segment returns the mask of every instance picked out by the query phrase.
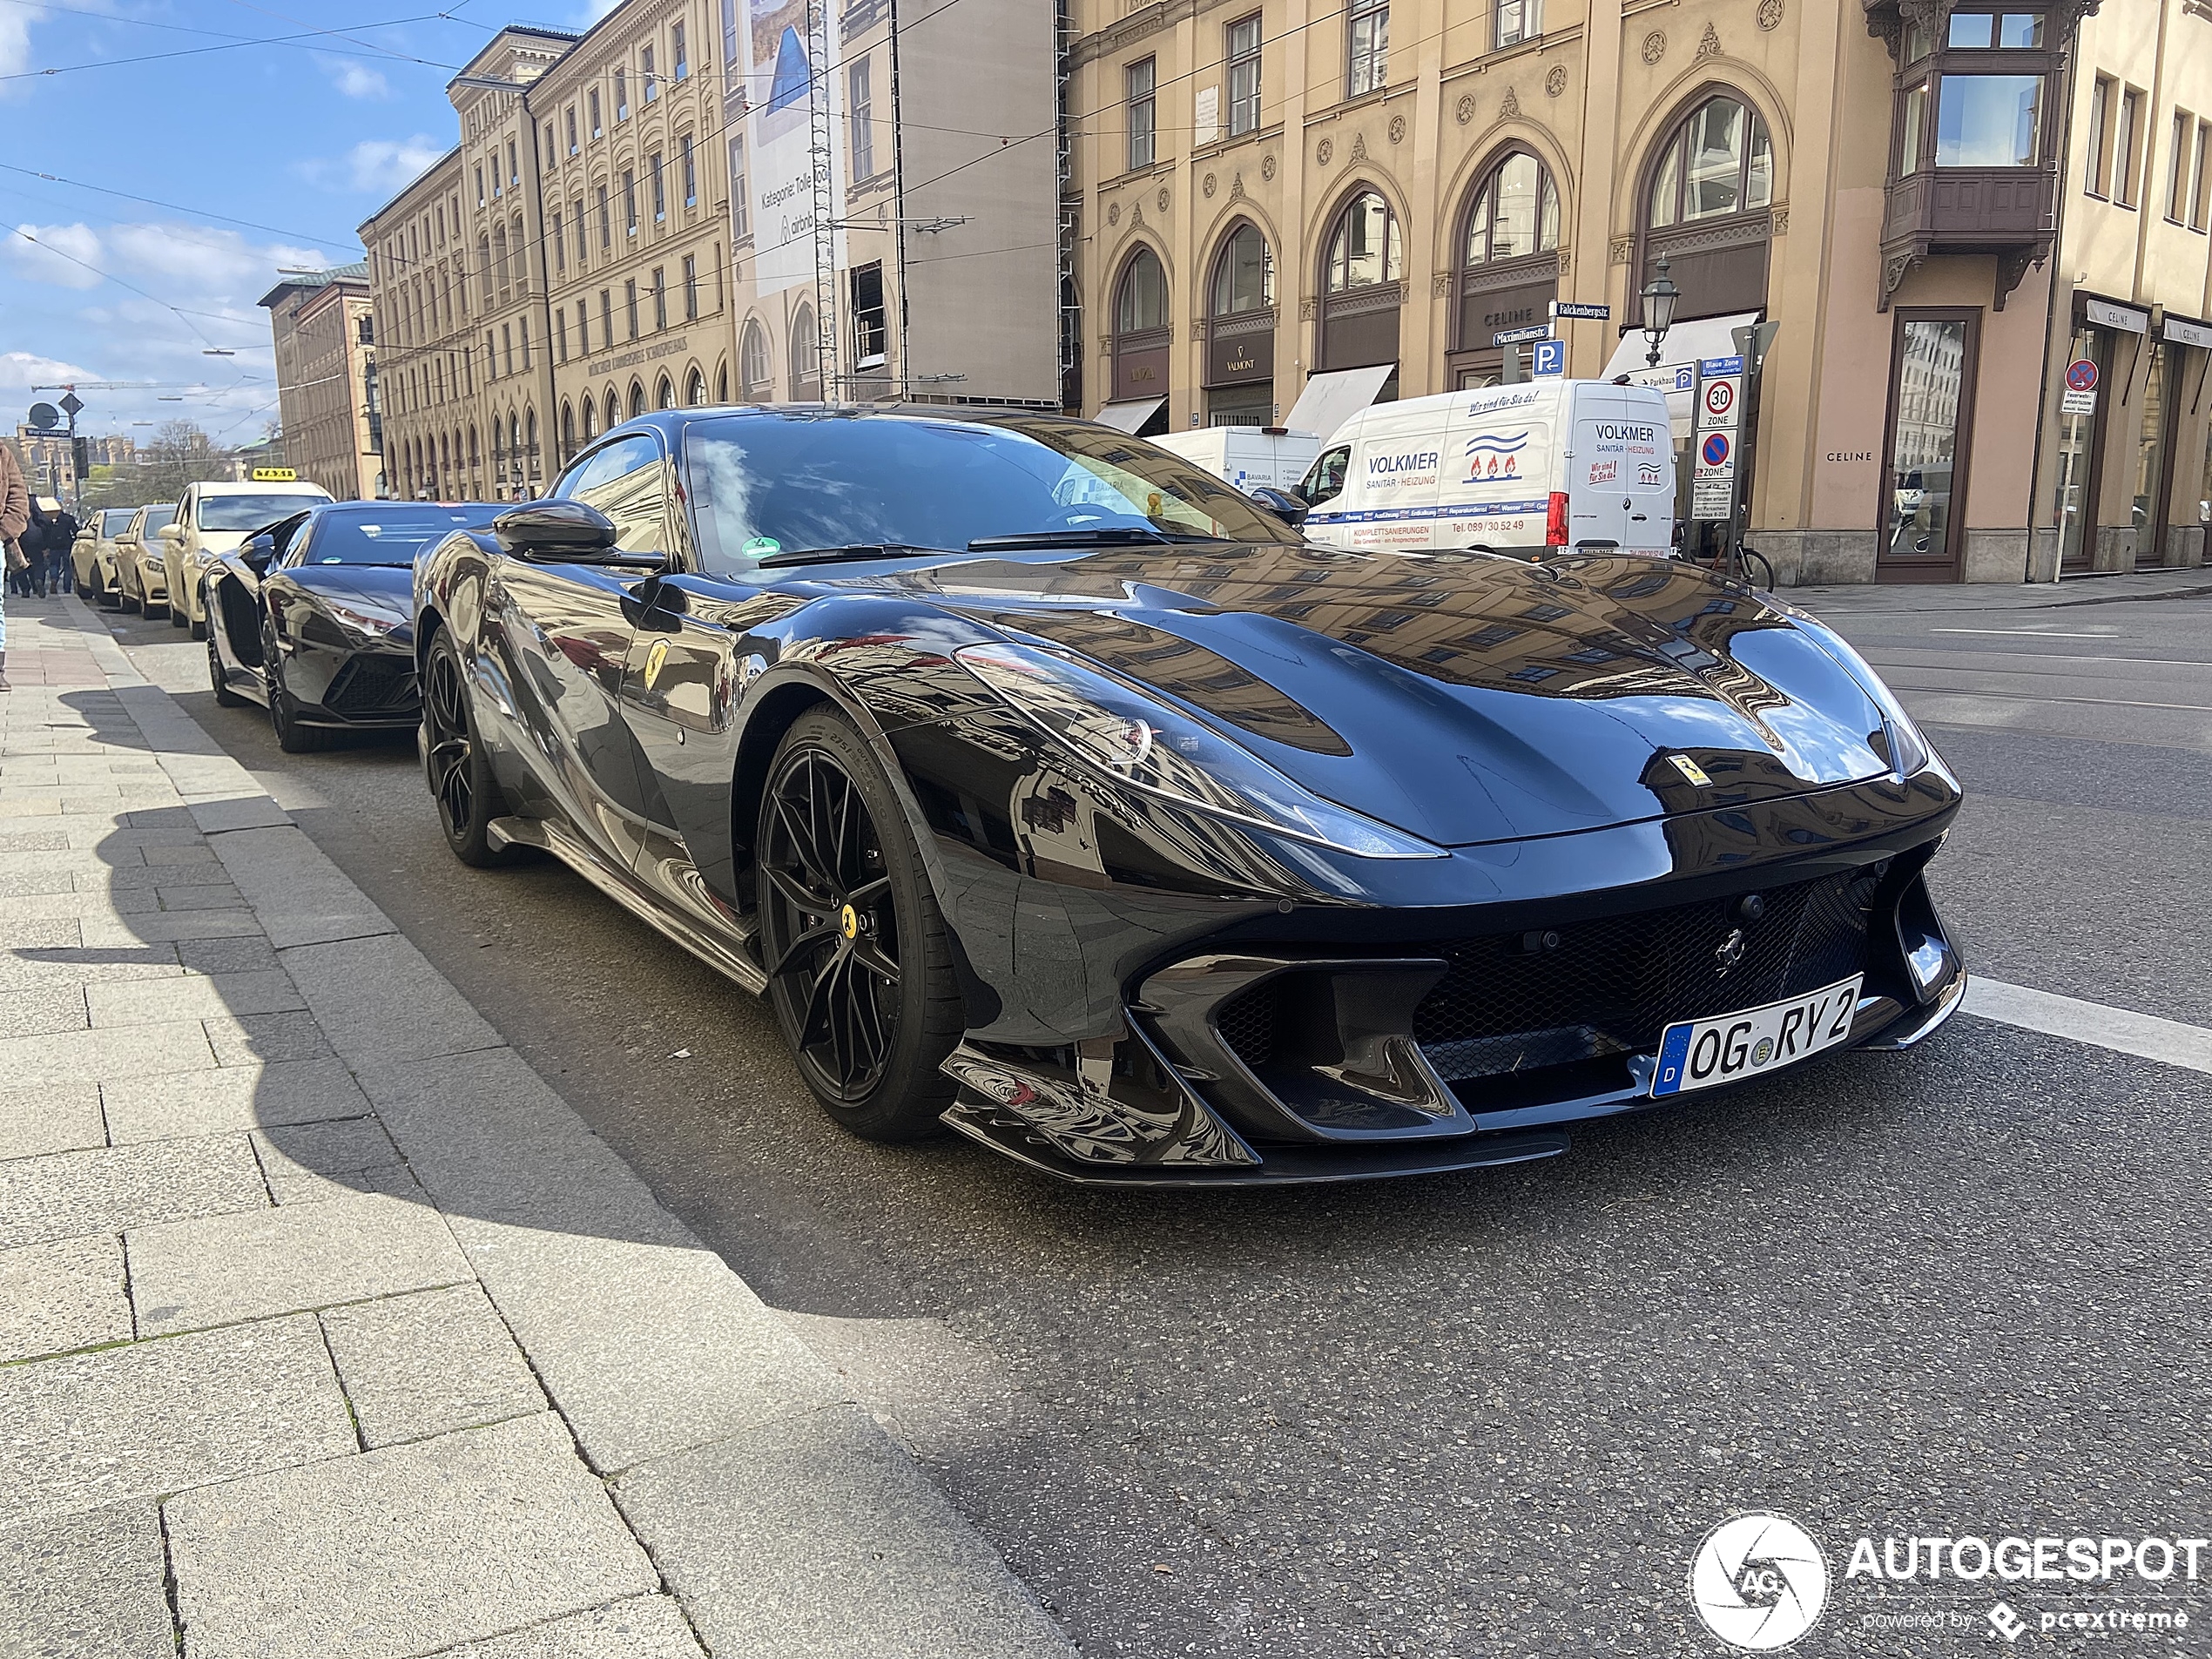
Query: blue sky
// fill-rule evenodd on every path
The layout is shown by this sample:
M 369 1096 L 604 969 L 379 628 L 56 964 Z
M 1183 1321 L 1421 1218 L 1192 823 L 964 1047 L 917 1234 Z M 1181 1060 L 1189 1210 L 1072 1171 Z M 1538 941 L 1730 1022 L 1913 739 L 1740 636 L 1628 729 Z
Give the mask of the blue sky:
M 338 264 L 359 257 L 358 223 L 455 140 L 455 121 L 443 84 L 512 13 L 479 0 L 0 0 L 0 430 L 23 419 L 35 385 L 68 380 L 158 382 L 145 390 L 84 391 L 80 431 L 150 436 L 151 423 L 183 415 L 231 443 L 258 437 L 276 412 L 268 314 L 254 303 L 279 278 L 279 267 Z M 582 28 L 614 0 L 530 0 L 526 20 Z

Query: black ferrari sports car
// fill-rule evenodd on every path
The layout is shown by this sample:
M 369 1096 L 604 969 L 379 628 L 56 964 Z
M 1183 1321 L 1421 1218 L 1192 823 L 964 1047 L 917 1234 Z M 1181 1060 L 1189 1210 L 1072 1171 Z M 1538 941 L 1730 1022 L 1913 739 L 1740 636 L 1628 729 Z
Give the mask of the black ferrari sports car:
M 257 700 L 266 706 L 280 746 L 291 753 L 321 748 L 344 731 L 411 729 L 419 724 L 411 595 L 415 554 L 455 529 L 485 527 L 501 509 L 497 505 L 356 502 L 320 503 L 266 526 L 211 564 L 204 578 L 210 680 L 216 701 L 230 707 Z
M 546 849 L 657 928 L 769 1001 L 806 1080 L 830 1116 L 862 1136 L 900 1140 L 949 1126 L 1034 1168 L 1076 1181 L 1144 1185 L 1327 1180 L 1511 1163 L 1562 1151 L 1564 1123 L 1635 1109 L 1843 1047 L 1904 1048 L 1957 1008 L 1966 979 L 1923 877 L 1961 800 L 1959 786 L 1869 665 L 1818 621 L 1683 563 L 1590 550 L 1541 565 L 1483 554 L 1346 550 L 1313 544 L 1180 458 L 1105 428 L 1048 415 L 907 408 L 672 410 L 617 427 L 569 466 L 552 495 L 442 541 L 415 568 L 423 760 L 452 850 L 474 865 Z

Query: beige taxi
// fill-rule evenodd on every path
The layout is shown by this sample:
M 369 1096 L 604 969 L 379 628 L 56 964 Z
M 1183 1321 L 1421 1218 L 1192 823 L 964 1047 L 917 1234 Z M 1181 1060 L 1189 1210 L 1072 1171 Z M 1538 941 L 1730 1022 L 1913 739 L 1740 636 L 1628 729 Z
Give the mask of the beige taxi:
M 173 521 L 158 532 L 171 623 L 200 639 L 206 636 L 201 579 L 214 559 L 242 544 L 253 531 L 333 496 L 319 485 L 299 482 L 291 469 L 255 469 L 253 482 L 196 482 L 186 487 Z
M 168 590 L 158 531 L 176 517 L 176 502 L 153 503 L 138 509 L 117 538 L 116 579 L 118 597 L 123 610 L 138 611 L 150 617 L 161 615 L 166 605 Z

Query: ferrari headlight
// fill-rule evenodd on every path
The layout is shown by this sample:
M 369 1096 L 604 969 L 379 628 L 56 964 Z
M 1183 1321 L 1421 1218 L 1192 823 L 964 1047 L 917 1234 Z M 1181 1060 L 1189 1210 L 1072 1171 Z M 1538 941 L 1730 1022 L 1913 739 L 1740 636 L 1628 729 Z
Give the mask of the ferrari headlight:
M 1204 813 L 1238 820 L 1291 838 L 1371 858 L 1433 858 L 1447 856 L 1442 849 L 1319 798 L 1247 751 L 1197 720 L 1156 702 L 1112 676 L 1056 653 L 1005 643 L 961 647 L 954 658 L 1000 698 L 1091 768 L 1129 787 Z
M 335 602 L 326 602 L 326 608 L 335 619 L 359 632 L 381 637 L 404 624 L 405 618 L 395 614 L 363 610 Z
M 1800 612 L 1796 614 L 1797 625 L 1843 668 L 1878 706 L 1892 745 L 1892 764 L 1898 777 L 1909 777 L 1928 765 L 1935 758 L 1933 748 L 1877 671 L 1844 639 L 1827 625 Z

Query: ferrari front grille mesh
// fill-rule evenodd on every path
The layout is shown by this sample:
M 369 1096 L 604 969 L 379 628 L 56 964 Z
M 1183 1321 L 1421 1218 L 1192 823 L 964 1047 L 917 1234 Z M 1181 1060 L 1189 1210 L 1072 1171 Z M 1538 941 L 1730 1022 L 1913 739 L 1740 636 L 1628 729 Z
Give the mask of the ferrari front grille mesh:
M 1762 914 L 1754 921 L 1742 915 L 1743 895 L 1520 933 L 1404 948 L 1404 955 L 1442 955 L 1448 970 L 1413 1011 L 1413 1033 L 1440 1071 L 1453 1081 L 1527 1071 L 1622 1054 L 1654 1052 L 1667 1024 L 1747 1008 L 1833 983 L 1863 969 L 1876 876 L 1838 874 L 1761 891 Z M 1215 1024 L 1225 1045 L 1256 1072 L 1276 1057 L 1285 1034 L 1283 1001 L 1294 975 L 1278 975 L 1229 999 L 1216 1011 Z
M 1538 934 L 1518 934 L 1456 941 L 1442 948 L 1448 971 L 1414 1011 L 1413 1034 L 1448 1077 L 1471 1077 L 1611 1053 L 1652 1053 L 1668 1024 L 1757 1006 L 1834 982 L 1863 969 L 1874 877 L 1838 874 L 1763 891 L 1763 914 L 1746 919 L 1740 895 L 1563 926 Z M 1558 1052 L 1571 1033 L 1576 1054 Z

